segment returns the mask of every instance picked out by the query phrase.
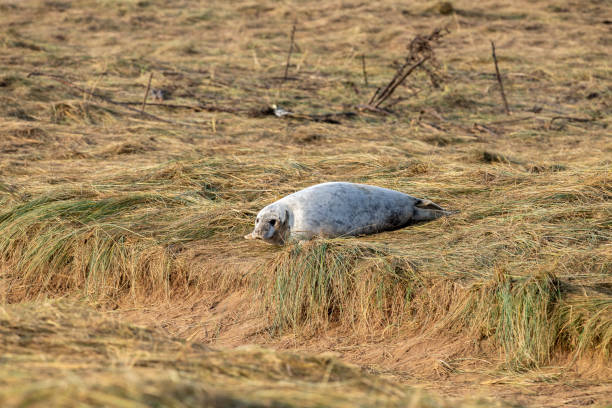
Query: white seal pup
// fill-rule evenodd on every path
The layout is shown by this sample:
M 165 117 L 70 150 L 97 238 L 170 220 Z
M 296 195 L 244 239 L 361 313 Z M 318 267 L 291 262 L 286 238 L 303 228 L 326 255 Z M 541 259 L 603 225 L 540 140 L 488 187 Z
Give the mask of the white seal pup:
M 342 236 L 353 236 L 399 229 L 415 222 L 432 220 L 452 213 L 428 200 L 416 198 L 398 191 L 369 185 L 341 182 L 329 182 L 309 187 L 289 195 L 265 207 L 258 213 L 253 231 L 245 236 L 246 239 L 259 239 L 272 244 L 282 245 L 289 240 L 309 240 L 316 236 L 331 238 Z

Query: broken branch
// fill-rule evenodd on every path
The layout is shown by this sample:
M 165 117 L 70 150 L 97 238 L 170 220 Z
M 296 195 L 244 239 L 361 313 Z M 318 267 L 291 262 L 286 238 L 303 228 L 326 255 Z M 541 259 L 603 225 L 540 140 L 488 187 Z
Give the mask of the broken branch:
M 382 103 L 390 97 L 398 86 L 405 81 L 406 78 L 417 68 L 431 57 L 424 57 L 418 62 L 410 67 L 406 72 L 402 74 L 402 70 L 399 70 L 395 77 L 391 80 L 387 86 L 378 96 L 374 106 L 378 108 Z

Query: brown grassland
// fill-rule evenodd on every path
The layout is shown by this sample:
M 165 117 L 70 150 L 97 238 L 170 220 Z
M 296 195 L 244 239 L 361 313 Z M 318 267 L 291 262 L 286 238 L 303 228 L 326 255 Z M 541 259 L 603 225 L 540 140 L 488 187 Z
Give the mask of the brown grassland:
M 0 0 L 0 406 L 254 406 L 389 406 L 396 407 L 505 406 L 609 406 L 612 402 L 612 132 L 612 6 L 604 0 L 516 2 L 458 0 L 451 3 L 347 0 L 319 1 Z M 373 236 L 318 240 L 279 247 L 244 240 L 259 209 L 284 195 L 319 182 L 340 180 L 378 185 L 432 200 L 459 213 L 439 220 Z M 384 86 L 404 62 L 412 38 L 447 28 L 433 46 L 435 56 L 409 75 L 380 110 L 363 109 L 377 88 Z M 494 41 L 511 115 L 504 113 L 489 42 Z M 295 40 L 285 78 L 292 26 Z M 275 117 L 274 104 L 294 114 Z

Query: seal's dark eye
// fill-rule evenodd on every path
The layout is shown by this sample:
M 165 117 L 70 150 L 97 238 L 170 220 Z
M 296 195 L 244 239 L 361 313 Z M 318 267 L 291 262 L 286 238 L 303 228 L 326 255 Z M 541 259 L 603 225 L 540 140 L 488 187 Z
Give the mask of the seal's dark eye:
M 275 226 L 276 222 L 277 221 L 273 219 L 269 221 L 269 223 L 271 226 Z
M 259 218 L 256 218 L 256 223 L 259 223 Z

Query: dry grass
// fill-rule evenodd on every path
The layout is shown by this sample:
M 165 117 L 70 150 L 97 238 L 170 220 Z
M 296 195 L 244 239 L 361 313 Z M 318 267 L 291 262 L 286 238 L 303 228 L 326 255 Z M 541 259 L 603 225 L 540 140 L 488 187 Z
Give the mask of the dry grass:
M 502 372 L 546 369 L 553 364 L 567 371 L 587 366 L 601 378 L 609 377 L 612 328 L 610 137 L 610 40 L 605 5 L 593 0 L 577 6 L 550 1 L 510 3 L 454 1 L 451 15 L 426 1 L 366 3 L 357 1 L 292 3 L 159 1 L 48 2 L 34 0 L 0 3 L 0 295 L 7 304 L 68 295 L 96 302 L 102 307 L 165 308 L 184 306 L 197 321 L 227 318 L 214 307 L 225 298 L 240 299 L 230 325 L 219 325 L 213 338 L 179 327 L 182 320 L 163 316 L 153 322 L 201 340 L 222 342 L 225 334 L 256 319 L 263 335 L 238 334 L 231 344 L 259 341 L 284 347 L 303 348 L 320 337 L 350 347 L 461 339 L 464 345 L 450 353 L 457 359 L 488 359 Z M 243 241 L 259 208 L 284 195 L 314 183 L 336 180 L 374 184 L 430 199 L 460 213 L 448 218 L 374 236 L 343 240 L 321 240 L 292 247 L 276 248 Z M 338 117 L 339 124 L 310 121 L 307 116 L 352 111 L 386 83 L 405 59 L 409 40 L 443 25 L 451 30 L 436 49 L 440 88 L 420 69 L 395 91 L 391 116 L 368 112 Z M 494 40 L 512 116 L 503 113 L 488 40 Z M 147 116 L 138 113 L 151 71 L 153 88 L 165 90 L 171 98 L 146 107 Z M 289 36 L 296 17 L 295 47 L 287 81 L 283 80 Z M 293 118 L 265 115 L 272 103 L 297 114 Z M 139 392 L 155 383 L 142 380 L 125 393 Z M 55 75 L 79 88 L 46 76 L 28 76 L 33 70 Z M 412 363 L 398 354 L 392 357 L 406 370 Z M 361 54 L 366 62 L 369 85 L 364 85 Z M 388 359 L 373 359 L 384 371 Z
M 612 348 L 612 298 L 594 291 L 585 295 L 585 287 L 562 282 L 550 272 L 535 272 L 526 276 L 514 277 L 499 268 L 492 276 L 475 279 L 466 285 L 463 277 L 444 275 L 423 271 L 404 257 L 390 254 L 388 250 L 342 240 L 315 242 L 287 249 L 262 272 L 257 284 L 264 287 L 262 297 L 272 315 L 270 329 L 275 330 L 289 327 L 302 336 L 323 331 L 330 326 L 342 326 L 357 342 L 373 333 L 382 331 L 400 338 L 408 332 L 422 331 L 428 334 L 455 331 L 469 342 L 491 337 L 503 349 L 508 367 L 518 370 L 534 368 L 550 363 L 555 352 L 567 353 L 575 359 L 587 354 L 608 362 Z
M 0 333 L 3 339 L 0 348 L 4 362 L 0 370 L 0 402 L 4 406 L 34 407 L 51 406 L 133 407 L 154 406 L 183 407 L 317 407 L 324 406 L 345 407 L 362 406 L 411 407 L 415 408 L 503 406 L 489 401 L 445 401 L 431 397 L 424 393 L 368 373 L 356 366 L 348 365 L 329 355 L 314 356 L 264 349 L 254 346 L 230 350 L 214 350 L 204 346 L 170 338 L 152 330 L 125 324 L 104 316 L 101 312 L 71 303 L 38 302 L 0 309 Z
M 316 331 L 323 330 L 330 325 L 337 324 L 345 325 L 356 334 L 363 336 L 372 331 L 400 325 L 405 317 L 412 295 L 421 279 L 405 259 L 390 256 L 386 251 L 356 243 L 346 244 L 333 241 L 317 241 L 303 245 L 299 244 L 283 252 L 262 271 L 256 284 L 263 289 L 262 296 L 273 316 L 273 330 L 281 330 L 288 327 L 302 333 L 308 333 L 309 329 Z

